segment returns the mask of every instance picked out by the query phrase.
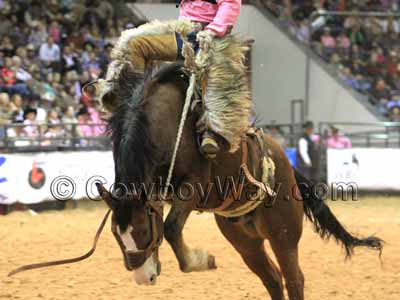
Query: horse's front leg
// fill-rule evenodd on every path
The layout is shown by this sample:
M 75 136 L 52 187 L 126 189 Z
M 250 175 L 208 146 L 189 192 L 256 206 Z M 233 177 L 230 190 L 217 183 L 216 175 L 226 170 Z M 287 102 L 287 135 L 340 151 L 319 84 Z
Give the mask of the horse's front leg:
M 216 265 L 214 256 L 203 250 L 199 249 L 191 249 L 184 243 L 182 232 L 184 226 L 192 210 L 193 205 L 191 201 L 186 201 L 174 200 L 172 203 L 172 207 L 168 215 L 164 224 L 164 236 L 171 246 L 178 260 L 181 271 L 185 272 L 202 271 L 216 268 Z

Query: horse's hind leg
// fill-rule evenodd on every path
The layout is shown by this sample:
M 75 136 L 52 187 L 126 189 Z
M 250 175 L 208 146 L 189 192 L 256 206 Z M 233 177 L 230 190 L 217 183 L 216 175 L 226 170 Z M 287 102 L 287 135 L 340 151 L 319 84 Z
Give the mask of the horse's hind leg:
M 191 211 L 191 205 L 187 202 L 179 201 L 179 203 L 175 202 L 172 203 L 172 207 L 168 215 L 164 225 L 164 236 L 171 246 L 177 258 L 181 271 L 186 272 L 207 270 L 216 268 L 215 257 L 200 249 L 191 249 L 184 243 L 182 232 L 184 226 Z
M 261 238 L 256 238 L 248 236 L 243 230 L 242 225 L 231 223 L 226 219 L 218 216 L 216 216 L 217 223 L 222 233 L 233 246 L 240 254 L 242 258 L 251 271 L 255 273 L 260 278 L 273 300 L 283 300 L 284 298 L 282 276 L 279 270 L 267 254 L 264 247 L 264 240 Z
M 281 270 L 285 279 L 286 286 L 288 294 L 290 300 L 304 300 L 304 277 L 299 264 L 298 249 L 297 245 L 288 247 L 283 245 L 286 244 L 279 240 L 271 240 L 270 243 L 275 255 L 277 259 Z

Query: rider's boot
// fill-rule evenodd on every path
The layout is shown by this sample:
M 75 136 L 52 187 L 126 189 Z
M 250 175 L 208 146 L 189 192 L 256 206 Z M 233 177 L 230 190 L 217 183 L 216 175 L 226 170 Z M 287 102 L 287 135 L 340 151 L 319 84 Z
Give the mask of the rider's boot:
M 220 150 L 220 148 L 216 140 L 216 135 L 209 131 L 205 131 L 202 137 L 202 140 L 200 149 L 202 153 L 206 158 L 210 159 L 214 159 Z

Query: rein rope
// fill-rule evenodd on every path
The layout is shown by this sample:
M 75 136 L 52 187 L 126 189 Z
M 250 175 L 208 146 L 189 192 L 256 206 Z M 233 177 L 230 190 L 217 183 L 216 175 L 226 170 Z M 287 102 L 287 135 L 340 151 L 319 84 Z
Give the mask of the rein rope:
M 109 209 L 103 219 L 96 233 L 93 243 L 92 248 L 85 254 L 81 256 L 75 258 L 59 260 L 39 263 L 22 266 L 15 269 L 8 274 L 9 278 L 10 277 L 18 273 L 29 270 L 42 268 L 47 267 L 73 263 L 81 261 L 88 258 L 95 252 L 97 245 L 98 241 L 106 223 L 108 218 L 111 211 L 111 209 Z
M 194 50 L 189 42 L 185 41 L 184 42 L 182 50 L 182 54 L 185 59 L 185 67 L 190 70 L 191 74 L 190 76 L 189 85 L 186 94 L 184 105 L 175 143 L 167 178 L 165 187 L 162 195 L 163 199 L 166 199 L 168 191 L 168 188 L 171 182 L 173 172 L 179 147 L 183 132 L 184 126 L 189 110 L 192 97 L 193 96 L 196 84 L 196 66 Z

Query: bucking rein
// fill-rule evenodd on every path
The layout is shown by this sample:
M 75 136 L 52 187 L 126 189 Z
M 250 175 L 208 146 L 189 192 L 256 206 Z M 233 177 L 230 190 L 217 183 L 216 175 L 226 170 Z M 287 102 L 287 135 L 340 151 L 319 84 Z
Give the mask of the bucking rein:
M 205 66 L 203 61 L 201 61 L 201 52 L 204 51 L 200 46 L 199 54 L 195 54 L 191 44 L 184 38 L 184 42 L 182 50 L 182 54 L 185 59 L 184 64 L 185 68 L 190 72 L 190 76 L 189 85 L 187 89 L 184 105 L 180 122 L 178 129 L 177 136 L 165 186 L 162 199 L 166 197 L 171 180 L 177 154 L 185 122 L 189 111 L 190 105 L 196 86 L 196 77 L 198 73 L 201 73 Z M 91 249 L 83 255 L 78 257 L 26 265 L 17 268 L 11 271 L 8 275 L 10 277 L 16 274 L 24 271 L 78 262 L 89 258 L 95 251 L 100 237 L 106 223 L 111 212 L 111 209 L 108 209 L 95 235 Z M 240 168 L 247 180 L 258 188 L 259 194 L 259 198 L 266 194 L 273 197 L 276 195 L 269 185 L 258 181 L 251 175 L 248 169 L 246 161 L 247 155 L 247 143 L 244 141 L 242 164 Z M 217 213 L 225 216 L 222 211 L 231 205 L 234 200 L 233 197 L 227 197 L 220 206 L 214 209 L 205 209 L 204 211 Z M 262 202 L 260 201 L 251 201 L 250 205 L 246 205 L 242 208 L 231 213 L 242 215 L 252 210 Z M 267 163 L 265 157 L 263 157 L 263 166 Z M 263 168 L 263 173 L 265 173 L 265 168 Z M 200 64 L 202 68 L 199 67 Z

